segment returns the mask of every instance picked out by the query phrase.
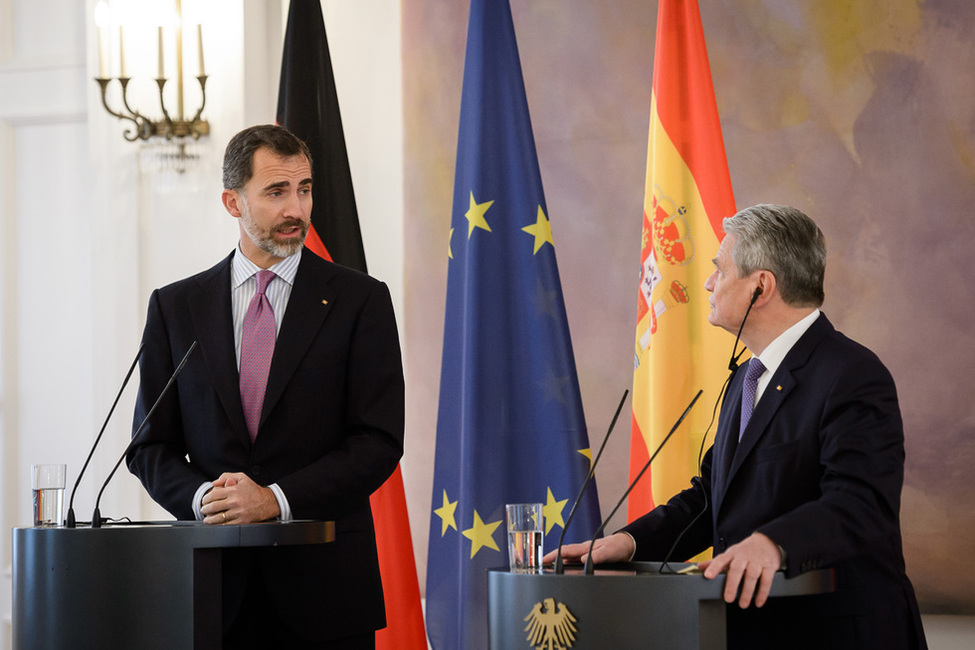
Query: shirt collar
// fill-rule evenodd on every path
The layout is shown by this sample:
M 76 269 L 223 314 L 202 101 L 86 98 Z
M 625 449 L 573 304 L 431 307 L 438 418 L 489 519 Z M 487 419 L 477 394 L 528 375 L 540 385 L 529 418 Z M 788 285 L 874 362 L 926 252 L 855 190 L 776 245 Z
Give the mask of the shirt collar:
M 786 330 L 770 343 L 760 355 L 756 355 L 766 368 L 767 376 L 773 375 L 790 350 L 801 337 L 811 326 L 818 317 L 822 311 L 818 308 Z
M 232 285 L 235 289 L 252 277 L 262 269 L 246 257 L 238 245 L 232 260 Z M 280 278 L 293 286 L 302 251 L 297 252 L 266 269 L 274 272 Z

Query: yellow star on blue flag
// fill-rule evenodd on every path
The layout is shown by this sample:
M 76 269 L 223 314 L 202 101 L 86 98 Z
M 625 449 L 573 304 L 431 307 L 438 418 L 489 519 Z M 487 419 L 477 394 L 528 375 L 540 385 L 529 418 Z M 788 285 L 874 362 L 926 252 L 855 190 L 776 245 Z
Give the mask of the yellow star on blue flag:
M 521 228 L 525 232 L 531 234 L 534 238 L 533 254 L 537 254 L 544 244 L 547 243 L 554 246 L 552 235 L 551 225 L 540 205 L 537 211 L 537 219 L 535 223 Z
M 434 510 L 434 513 L 441 519 L 442 523 L 441 536 L 445 535 L 448 528 L 452 528 L 457 531 L 457 526 L 454 514 L 457 506 L 457 501 L 450 502 L 448 498 L 446 490 L 443 491 L 443 503 L 441 507 Z
M 487 523 L 483 523 L 479 514 L 475 509 L 472 528 L 462 531 L 463 536 L 472 541 L 470 555 L 472 559 L 482 547 L 487 547 L 496 551 L 500 550 L 493 538 L 493 533 L 502 522 L 500 520 Z

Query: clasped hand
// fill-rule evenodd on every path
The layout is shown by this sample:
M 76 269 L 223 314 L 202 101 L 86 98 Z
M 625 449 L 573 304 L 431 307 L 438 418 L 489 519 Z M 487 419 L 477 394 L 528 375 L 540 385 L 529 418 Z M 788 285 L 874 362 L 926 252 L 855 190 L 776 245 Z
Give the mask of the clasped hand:
M 270 488 L 260 486 L 243 473 L 224 473 L 213 482 L 213 487 L 202 497 L 201 508 L 205 524 L 244 524 L 265 521 L 277 517 L 280 512 L 274 493 Z

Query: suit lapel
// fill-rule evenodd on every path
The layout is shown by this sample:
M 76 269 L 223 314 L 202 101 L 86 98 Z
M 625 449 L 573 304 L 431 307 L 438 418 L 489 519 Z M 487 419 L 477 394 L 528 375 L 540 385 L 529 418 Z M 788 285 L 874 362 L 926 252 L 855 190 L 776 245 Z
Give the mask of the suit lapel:
M 232 317 L 231 294 L 230 290 L 232 254 L 201 277 L 196 291 L 188 295 L 187 300 L 189 313 L 192 320 L 201 353 L 215 390 L 234 431 L 249 444 L 249 437 L 244 419 L 240 395 Z
M 778 368 L 755 408 L 738 444 L 734 454 L 728 477 L 729 482 L 733 479 L 744 460 L 751 452 L 767 429 L 769 424 L 789 393 L 795 388 L 796 384 L 791 368 L 787 368 L 784 360 L 783 364 Z M 739 403 L 738 411 L 740 415 L 741 408 Z
M 335 297 L 334 290 L 327 284 L 333 273 L 331 268 L 315 264 L 320 260 L 311 258 L 316 254 L 304 249 L 286 311 L 276 343 L 270 369 L 262 414 L 262 421 L 273 409 L 331 310 Z
M 725 403 L 729 405 L 729 409 L 723 409 L 715 439 L 715 450 L 712 486 L 712 496 L 714 503 L 714 512 L 719 511 L 726 489 L 732 462 L 738 444 L 737 435 L 740 419 L 740 408 L 742 389 L 742 381 L 738 378 L 744 376 L 744 369 L 740 369 L 733 378 L 724 399 Z
M 734 450 L 730 457 L 722 460 L 730 460 L 730 466 L 724 480 L 720 486 L 720 495 L 715 495 L 715 512 L 720 507 L 719 496 L 721 500 L 742 465 L 758 444 L 770 426 L 776 414 L 789 395 L 798 385 L 794 372 L 808 363 L 813 352 L 823 338 L 833 329 L 825 315 L 821 314 L 790 350 L 774 374 L 756 406 L 751 418 L 736 448 L 726 441 L 727 446 Z M 723 429 L 727 438 L 736 434 L 741 411 L 741 386 L 740 382 L 734 391 L 737 401 L 731 412 L 738 415 L 734 419 L 734 427 Z

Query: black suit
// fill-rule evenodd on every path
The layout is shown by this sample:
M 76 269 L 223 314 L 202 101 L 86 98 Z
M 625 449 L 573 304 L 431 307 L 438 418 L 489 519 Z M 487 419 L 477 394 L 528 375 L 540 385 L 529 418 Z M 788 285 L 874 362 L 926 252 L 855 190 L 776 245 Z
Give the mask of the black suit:
M 899 519 L 904 457 L 902 425 L 894 383 L 888 371 L 873 353 L 836 331 L 822 314 L 785 357 L 761 397 L 739 443 L 740 403 L 746 364 L 735 374 L 723 403 L 714 445 L 705 456 L 700 481 L 624 529 L 637 541 L 637 559 L 662 559 L 676 538 L 698 513 L 704 513 L 685 534 L 674 556 L 684 560 L 712 546 L 716 555 L 758 530 L 786 550 L 788 577 L 816 568 L 833 567 L 836 573 L 836 592 L 824 596 L 772 599 L 762 609 L 729 607 L 729 648 L 924 648 L 925 643 L 913 589 L 905 573 Z
M 200 346 L 151 420 L 128 463 L 153 498 L 178 519 L 193 519 L 192 498 L 200 485 L 226 472 L 243 472 L 262 486 L 277 483 L 285 493 L 295 519 L 335 520 L 336 542 L 320 546 L 267 549 L 225 562 L 225 617 L 231 617 L 238 606 L 245 581 L 262 575 L 273 606 L 290 627 L 311 638 L 342 637 L 377 629 L 386 625 L 369 497 L 394 470 L 403 452 L 404 392 L 401 356 L 392 305 L 386 285 L 363 274 L 322 260 L 304 249 L 275 347 L 258 437 L 251 445 L 242 410 L 231 313 L 231 255 L 207 271 L 155 291 L 151 296 L 144 336 L 145 347 L 135 421 L 139 423 L 193 340 Z

